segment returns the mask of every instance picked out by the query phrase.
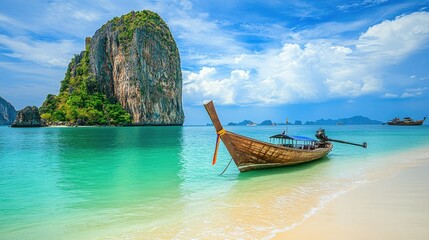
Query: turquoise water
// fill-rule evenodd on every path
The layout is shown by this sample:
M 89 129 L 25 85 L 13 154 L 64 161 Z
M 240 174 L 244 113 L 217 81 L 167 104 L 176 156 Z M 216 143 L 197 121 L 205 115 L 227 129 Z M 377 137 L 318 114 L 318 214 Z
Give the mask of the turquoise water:
M 214 127 L 133 127 L 125 128 L 103 127 L 73 128 L 29 128 L 21 129 L 0 127 L 0 239 L 145 239 L 149 238 L 172 239 L 194 238 L 209 239 L 238 238 L 269 238 L 277 232 L 286 230 L 301 222 L 333 197 L 353 186 L 402 163 L 389 157 L 414 148 L 427 147 L 429 142 L 429 126 L 411 127 L 377 126 L 324 126 L 328 137 L 360 143 L 364 141 L 368 142 L 368 149 L 335 143 L 334 149 L 326 158 L 310 163 L 290 167 L 239 173 L 233 162 L 223 175 L 219 175 L 231 158 L 221 143 L 217 164 L 212 166 L 211 161 L 216 139 Z M 236 127 L 225 127 L 234 132 L 267 141 L 268 137 L 284 130 L 285 126 Z M 319 126 L 289 126 L 289 134 L 313 137 Z

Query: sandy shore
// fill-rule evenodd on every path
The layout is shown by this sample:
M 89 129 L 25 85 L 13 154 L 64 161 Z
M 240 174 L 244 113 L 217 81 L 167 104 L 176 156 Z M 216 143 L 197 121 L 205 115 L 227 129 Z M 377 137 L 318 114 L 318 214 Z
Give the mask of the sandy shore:
M 400 157 L 408 156 L 409 162 L 387 176 L 359 186 L 351 191 L 339 196 L 330 202 L 322 209 L 298 226 L 288 231 L 276 234 L 275 239 L 316 239 L 320 240 L 327 239 L 412 239 L 429 239 L 429 147 L 415 152 L 409 152 Z

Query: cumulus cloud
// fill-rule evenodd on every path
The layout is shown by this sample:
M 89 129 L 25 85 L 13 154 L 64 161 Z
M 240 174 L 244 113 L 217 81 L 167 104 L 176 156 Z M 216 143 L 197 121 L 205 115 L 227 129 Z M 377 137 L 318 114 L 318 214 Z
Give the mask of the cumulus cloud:
M 230 76 L 215 71 L 211 72 L 211 75 L 200 82 L 190 82 L 190 77 L 204 74 L 208 69 L 203 67 L 200 71 L 195 73 L 189 72 L 183 76 L 190 85 L 186 87 L 192 90 L 193 100 L 199 95 L 203 100 L 209 97 L 220 99 L 222 103 L 235 104 L 244 104 L 248 103 L 259 104 L 279 104 L 300 102 L 305 101 L 314 102 L 341 97 L 353 97 L 382 91 L 386 80 L 381 77 L 379 73 L 381 69 L 389 65 L 400 61 L 412 53 L 427 47 L 429 40 L 429 13 L 423 12 L 418 12 L 407 15 L 400 16 L 393 20 L 386 20 L 369 28 L 352 44 L 348 42 L 343 44 L 325 39 L 308 41 L 306 44 L 286 43 L 280 49 L 272 48 L 260 53 L 244 53 L 240 55 L 227 56 L 217 59 L 209 59 L 206 63 L 212 66 L 230 65 Z M 401 94 L 386 93 L 382 97 L 389 98 L 400 97 L 405 98 L 419 96 L 419 92 L 407 91 Z M 231 77 L 236 68 L 247 73 L 246 77 L 242 77 L 239 83 L 236 78 Z
M 400 16 L 393 20 L 386 20 L 381 23 L 369 28 L 368 30 L 359 37 L 359 41 L 356 45 L 357 50 L 365 54 L 375 60 L 383 60 L 391 62 L 395 62 L 402 58 L 408 54 L 419 49 L 428 47 L 429 31 L 429 26 L 427 23 L 429 20 L 429 12 L 416 12 L 408 15 Z
M 216 69 L 214 68 L 204 67 L 197 73 L 186 71 L 183 72 L 184 78 L 184 87 L 183 91 L 185 96 L 185 102 L 192 104 L 195 103 L 201 104 L 200 96 L 203 99 L 214 99 L 221 104 L 235 104 L 236 95 L 240 93 L 240 91 L 244 86 L 243 81 L 249 80 L 249 72 L 244 70 L 234 70 L 230 72 L 229 78 L 220 79 L 216 78 Z
M 317 101 L 334 97 L 345 96 L 355 96 L 376 91 L 381 87 L 378 79 L 370 75 L 363 78 L 355 73 L 358 69 L 365 70 L 358 64 L 353 64 L 348 55 L 353 53 L 351 49 L 343 46 L 333 46 L 329 43 L 300 45 L 288 43 L 278 50 L 271 50 L 263 54 L 243 55 L 234 61 L 243 68 L 241 72 L 232 71 L 230 78 L 224 78 L 220 81 L 216 79 L 214 71 L 210 77 L 204 80 L 220 83 L 224 86 L 228 86 L 228 91 L 240 92 L 240 94 L 229 94 L 228 103 L 244 104 L 248 103 L 259 104 L 274 104 L 291 103 L 303 101 Z M 211 89 L 203 88 L 198 88 L 204 96 L 211 95 L 218 98 Z M 191 80 L 197 73 L 184 74 L 185 79 Z M 201 75 L 206 72 L 204 67 L 197 75 Z M 241 73 L 240 77 L 231 77 L 238 73 Z M 237 79 L 241 79 L 241 83 L 237 83 Z M 194 94 L 199 94 L 196 88 Z M 242 81 L 248 79 L 252 81 Z

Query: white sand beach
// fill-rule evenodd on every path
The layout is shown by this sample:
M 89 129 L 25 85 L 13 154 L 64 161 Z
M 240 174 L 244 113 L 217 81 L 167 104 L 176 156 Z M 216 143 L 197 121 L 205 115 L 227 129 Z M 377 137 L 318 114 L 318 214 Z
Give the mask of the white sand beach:
M 335 198 L 301 224 L 289 231 L 277 234 L 273 239 L 368 239 L 423 239 L 428 239 L 429 231 L 429 146 L 415 151 L 411 151 L 395 156 L 395 158 L 407 158 L 403 165 L 389 174 L 373 181 L 365 183 L 346 193 Z

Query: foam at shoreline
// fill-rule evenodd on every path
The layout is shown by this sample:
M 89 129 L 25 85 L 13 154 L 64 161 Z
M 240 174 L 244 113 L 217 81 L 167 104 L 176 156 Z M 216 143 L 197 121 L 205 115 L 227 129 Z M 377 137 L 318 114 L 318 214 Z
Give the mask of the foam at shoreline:
M 339 192 L 332 196 L 321 201 L 319 206 L 311 210 L 302 221 L 290 226 L 272 231 L 265 239 L 330 239 L 337 237 L 343 239 L 336 234 L 335 230 L 348 224 L 346 238 L 352 239 L 384 239 L 379 236 L 375 238 L 368 238 L 371 233 L 365 233 L 365 226 L 356 226 L 356 221 L 364 222 L 364 219 L 368 219 L 366 208 L 370 208 L 383 214 L 390 215 L 397 210 L 389 208 L 384 208 L 378 203 L 383 202 L 389 203 L 391 195 L 384 196 L 379 193 L 380 190 L 387 189 L 399 195 L 411 188 L 424 188 L 429 189 L 429 178 L 426 174 L 422 174 L 423 171 L 429 172 L 429 147 L 422 147 L 404 151 L 393 155 L 388 155 L 376 161 L 386 164 L 386 168 L 377 170 L 368 174 L 366 180 L 354 183 L 348 190 Z M 408 196 L 397 199 L 395 204 L 400 207 L 403 206 L 412 207 L 411 202 L 421 199 L 427 199 L 429 195 L 428 191 L 416 191 L 412 196 Z M 428 236 L 429 230 L 425 228 L 420 231 L 410 230 L 411 226 L 402 225 L 391 228 L 403 233 L 405 230 L 414 231 L 416 236 Z M 390 231 L 380 235 L 391 239 L 402 239 Z M 340 213 L 349 211 L 347 209 L 353 209 L 352 213 L 356 215 L 348 217 Z M 429 212 L 429 204 L 427 204 L 425 209 L 412 209 L 415 211 Z M 377 216 L 379 218 L 376 222 L 382 226 L 383 216 Z M 398 186 L 398 182 L 407 182 L 406 186 Z M 416 178 L 416 172 L 420 169 L 420 178 Z M 350 218 L 359 219 L 354 221 L 346 222 Z M 429 224 L 429 214 L 427 220 L 423 225 Z M 423 183 L 428 183 L 423 186 L 419 185 Z M 366 204 L 361 204 L 363 199 Z M 410 219 L 414 216 L 406 216 Z

